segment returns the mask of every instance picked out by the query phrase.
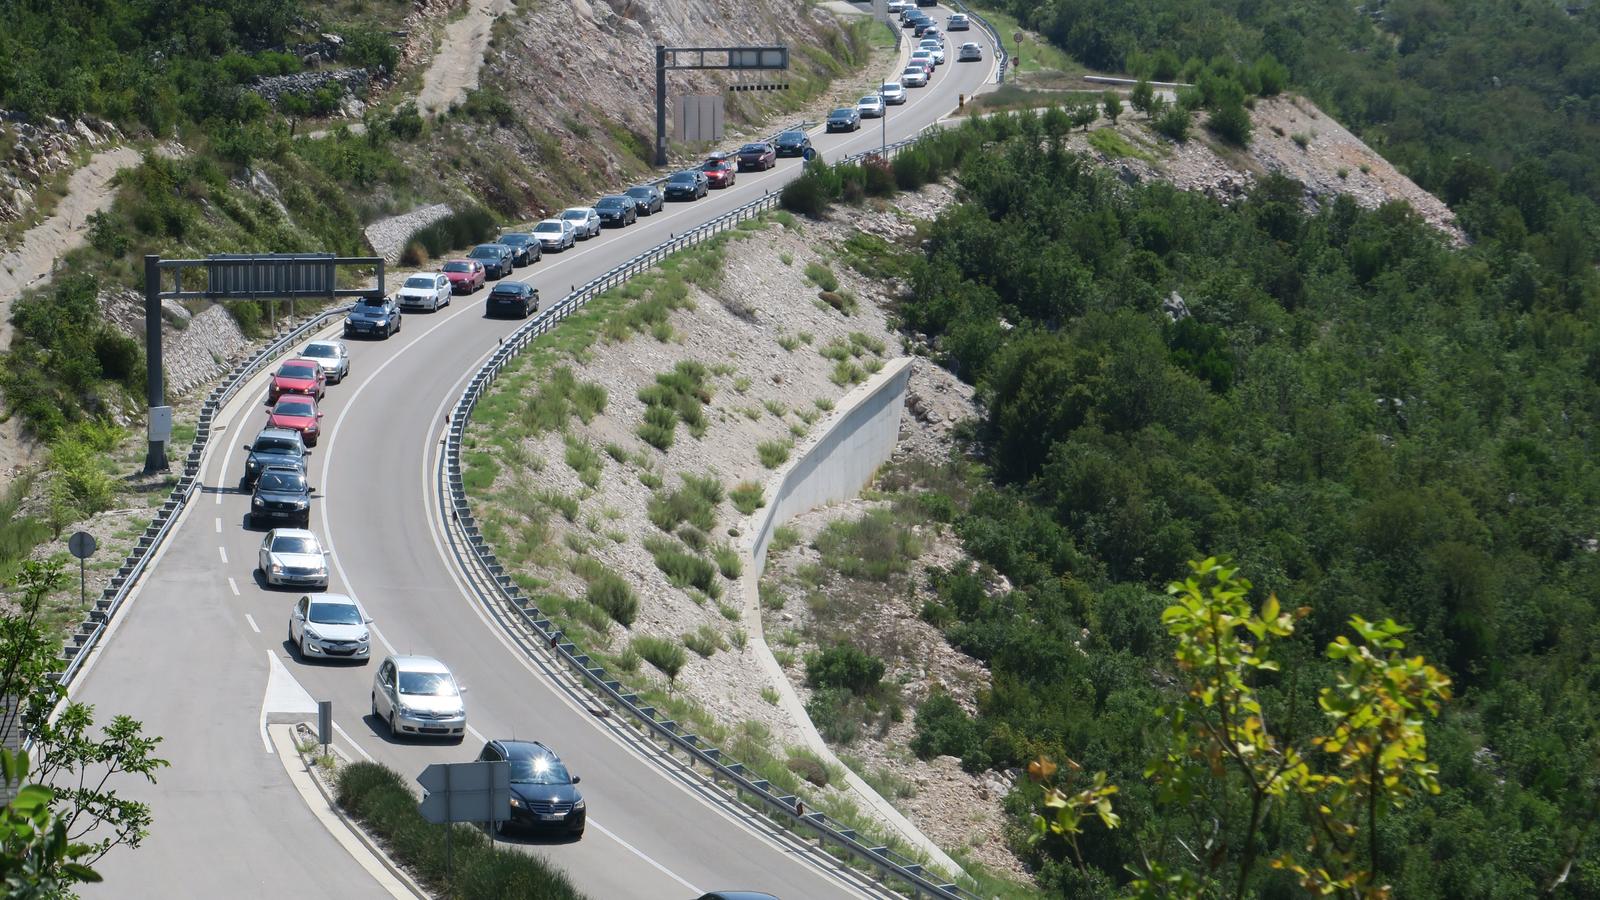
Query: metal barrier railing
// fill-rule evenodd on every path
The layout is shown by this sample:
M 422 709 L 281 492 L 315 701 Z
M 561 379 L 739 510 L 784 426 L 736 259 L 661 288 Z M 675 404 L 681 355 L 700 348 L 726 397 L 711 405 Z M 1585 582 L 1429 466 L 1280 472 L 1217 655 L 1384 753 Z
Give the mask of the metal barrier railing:
M 643 704 L 565 636 L 518 587 L 488 545 L 467 499 L 460 456 L 463 438 L 474 409 L 509 362 L 552 327 L 596 297 L 678 251 L 702 243 L 776 207 L 780 194 L 771 193 L 700 225 L 622 263 L 572 291 L 558 303 L 514 331 L 472 376 L 449 417 L 447 434 L 436 477 L 440 513 L 452 550 L 463 566 L 473 567 L 498 596 L 558 659 L 574 670 L 601 699 L 643 726 L 647 737 L 661 740 L 707 768 L 713 777 L 733 785 L 736 794 L 752 799 L 758 808 L 795 828 L 810 828 L 824 846 L 831 844 L 908 888 L 915 896 L 955 900 L 977 900 L 976 895 L 935 877 L 921 862 L 889 848 L 864 843 L 853 828 L 825 814 L 805 809 L 797 796 L 775 793 L 768 781 L 752 776 L 746 767 L 670 719 L 660 718 L 656 709 Z M 886 146 L 888 157 L 919 140 L 920 136 Z M 881 151 L 849 155 L 838 162 L 858 162 Z
M 213 421 L 224 405 L 238 393 L 249 379 L 290 346 L 319 329 L 329 320 L 346 313 L 351 308 L 346 305 L 326 310 L 286 332 L 235 365 L 201 405 L 196 427 L 196 434 L 181 468 L 181 475 L 161 507 L 85 618 L 78 631 L 69 637 L 61 649 L 66 665 L 62 671 L 51 676 L 56 682 L 68 684 L 79 672 L 84 661 L 103 636 L 156 551 L 168 536 L 199 483 L 200 464 L 211 437 Z

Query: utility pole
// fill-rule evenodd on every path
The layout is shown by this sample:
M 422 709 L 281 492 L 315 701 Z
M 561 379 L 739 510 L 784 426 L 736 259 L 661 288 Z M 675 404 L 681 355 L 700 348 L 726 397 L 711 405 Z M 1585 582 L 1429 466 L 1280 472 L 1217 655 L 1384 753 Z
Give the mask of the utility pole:
M 147 399 L 150 410 L 164 410 L 165 422 L 170 423 L 170 411 L 164 404 L 163 366 L 161 340 L 161 292 L 160 257 L 146 254 L 144 261 L 145 267 L 145 312 L 147 367 Z M 145 474 L 167 471 L 169 467 L 166 452 L 166 442 L 171 433 L 169 424 L 164 434 L 161 425 L 161 413 L 152 412 L 148 429 L 148 445 L 144 470 Z

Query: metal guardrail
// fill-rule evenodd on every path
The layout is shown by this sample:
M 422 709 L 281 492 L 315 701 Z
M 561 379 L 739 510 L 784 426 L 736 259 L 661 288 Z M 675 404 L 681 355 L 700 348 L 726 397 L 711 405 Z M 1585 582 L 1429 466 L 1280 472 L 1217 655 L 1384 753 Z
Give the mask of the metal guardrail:
M 196 434 L 181 468 L 181 474 L 165 501 L 121 565 L 76 632 L 63 644 L 62 653 L 67 663 L 63 670 L 49 676 L 58 683 L 69 684 L 79 672 L 90 651 L 98 644 L 157 550 L 168 536 L 199 483 L 198 475 L 202 458 L 211 438 L 213 421 L 224 405 L 236 395 L 250 378 L 286 349 L 322 327 L 328 320 L 347 313 L 351 306 L 346 305 L 328 309 L 286 332 L 235 365 L 202 404 L 196 426 Z
M 1002 37 L 991 23 L 969 7 L 961 0 L 945 0 L 972 20 L 977 22 L 982 30 L 987 34 L 994 45 L 998 63 L 996 84 L 1004 84 L 1009 63 L 1009 58 Z
M 436 476 L 440 515 L 453 553 L 464 566 L 473 566 L 494 589 L 500 600 L 517 612 L 522 621 L 558 659 L 573 669 L 601 699 L 644 726 L 646 738 L 658 739 L 706 767 L 713 779 L 731 783 L 737 795 L 752 798 L 758 808 L 795 828 L 810 828 L 824 847 L 830 844 L 909 888 L 915 896 L 954 900 L 978 900 L 977 896 L 956 885 L 936 879 L 922 863 L 887 847 L 866 844 L 847 824 L 804 807 L 797 796 L 775 793 L 768 781 L 753 776 L 746 767 L 696 735 L 688 732 L 628 691 L 565 636 L 520 589 L 490 548 L 473 514 L 465 491 L 460 449 L 472 412 L 507 364 L 551 328 L 595 298 L 678 251 L 705 242 L 777 206 L 780 193 L 771 193 L 704 223 L 622 263 L 577 288 L 555 305 L 505 337 L 490 358 L 475 372 L 449 416 L 447 433 Z M 886 148 L 888 157 L 919 140 L 921 136 L 892 143 Z M 875 150 L 847 156 L 838 162 L 857 162 L 881 152 Z

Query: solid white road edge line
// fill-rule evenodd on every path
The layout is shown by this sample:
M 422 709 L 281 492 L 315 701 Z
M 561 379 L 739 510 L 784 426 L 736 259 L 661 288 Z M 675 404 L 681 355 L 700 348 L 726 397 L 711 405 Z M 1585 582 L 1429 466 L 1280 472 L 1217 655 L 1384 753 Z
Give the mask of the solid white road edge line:
M 339 735 L 357 751 L 366 761 L 371 762 L 375 761 L 373 757 L 350 735 L 334 720 L 333 725 L 334 731 Z

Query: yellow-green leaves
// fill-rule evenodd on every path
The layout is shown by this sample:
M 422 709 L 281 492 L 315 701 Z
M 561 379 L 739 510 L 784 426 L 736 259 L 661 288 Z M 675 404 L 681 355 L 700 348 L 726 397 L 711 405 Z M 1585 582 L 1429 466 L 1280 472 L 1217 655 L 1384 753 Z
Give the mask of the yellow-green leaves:
M 1050 833 L 1065 839 L 1071 848 L 1077 866 L 1083 868 L 1083 860 L 1077 839 L 1083 832 L 1083 823 L 1091 816 L 1097 817 L 1106 828 L 1115 829 L 1120 825 L 1120 818 L 1113 810 L 1111 798 L 1118 790 L 1117 786 L 1108 783 L 1105 771 L 1095 773 L 1084 788 L 1074 789 L 1082 767 L 1070 758 L 1066 760 L 1065 788 L 1052 782 L 1059 766 L 1048 758 L 1041 757 L 1028 764 L 1027 772 L 1029 779 L 1044 786 L 1043 805 L 1047 814 L 1033 816 L 1034 833 L 1029 838 L 1036 842 Z

